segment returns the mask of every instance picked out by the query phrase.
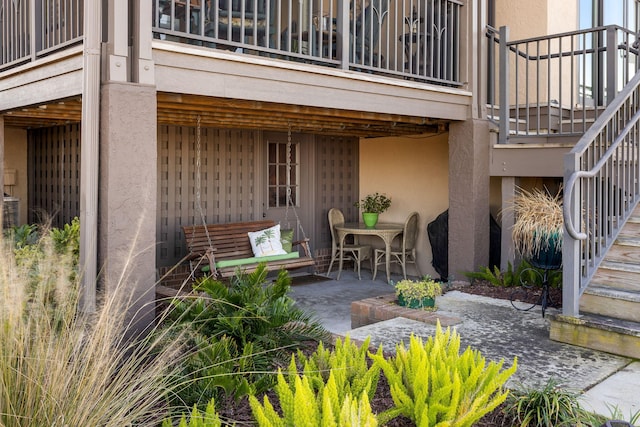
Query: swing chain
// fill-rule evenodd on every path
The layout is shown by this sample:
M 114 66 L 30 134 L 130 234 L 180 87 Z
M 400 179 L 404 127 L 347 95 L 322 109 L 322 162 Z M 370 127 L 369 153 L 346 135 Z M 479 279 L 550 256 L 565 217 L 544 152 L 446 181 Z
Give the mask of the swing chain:
M 196 190 L 196 206 L 198 210 L 202 224 L 205 230 L 205 232 L 210 249 L 213 247 L 212 243 L 207 226 L 205 217 L 204 213 L 202 209 L 201 196 L 201 116 L 199 115 L 197 116 L 196 139 L 196 160 L 195 158 L 196 168 L 195 184 Z M 194 230 L 195 233 L 195 227 Z
M 285 211 L 285 220 L 287 223 L 288 228 L 290 225 L 288 218 L 289 207 L 291 206 L 295 216 L 296 224 L 305 240 L 307 238 L 305 232 L 294 205 L 292 198 L 291 172 L 292 168 L 292 158 L 291 160 L 292 155 L 291 126 L 289 122 L 288 131 L 287 147 L 286 168 L 287 172 L 286 181 L 286 197 L 287 201 Z

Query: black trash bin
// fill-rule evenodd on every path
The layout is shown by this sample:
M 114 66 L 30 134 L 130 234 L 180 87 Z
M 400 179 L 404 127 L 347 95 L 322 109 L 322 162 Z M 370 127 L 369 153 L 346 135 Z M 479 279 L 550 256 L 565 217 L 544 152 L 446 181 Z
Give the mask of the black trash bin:
M 449 275 L 448 272 L 448 209 L 439 215 L 435 220 L 428 224 L 427 230 L 432 250 L 432 265 L 442 280 L 447 280 Z M 500 266 L 501 251 L 501 228 L 495 219 L 491 215 L 490 220 L 490 241 L 489 268 L 493 269 L 493 266 Z

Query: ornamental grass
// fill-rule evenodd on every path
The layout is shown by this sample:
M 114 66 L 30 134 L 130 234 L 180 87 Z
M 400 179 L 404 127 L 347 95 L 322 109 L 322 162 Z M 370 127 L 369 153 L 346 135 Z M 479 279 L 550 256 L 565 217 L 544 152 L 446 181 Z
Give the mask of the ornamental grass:
M 167 382 L 178 358 L 179 340 L 168 346 L 160 348 L 161 337 L 134 340 L 125 338 L 128 325 L 127 312 L 131 302 L 120 295 L 131 294 L 123 282 L 112 286 L 114 292 L 102 294 L 97 312 L 88 315 L 77 310 L 80 295 L 73 254 L 57 252 L 48 236 L 41 239 L 28 251 L 16 251 L 13 243 L 0 238 L 0 343 L 0 426 L 157 426 L 166 414 L 165 398 L 173 386 Z
M 550 241 L 554 242 L 555 251 L 561 251 L 563 224 L 563 211 L 561 189 L 556 195 L 552 195 L 546 190 L 536 189 L 529 191 L 520 188 L 509 209 L 513 209 L 515 216 L 515 223 L 512 230 L 512 236 L 516 250 L 526 259 L 530 259 L 538 255 L 540 251 L 550 249 Z

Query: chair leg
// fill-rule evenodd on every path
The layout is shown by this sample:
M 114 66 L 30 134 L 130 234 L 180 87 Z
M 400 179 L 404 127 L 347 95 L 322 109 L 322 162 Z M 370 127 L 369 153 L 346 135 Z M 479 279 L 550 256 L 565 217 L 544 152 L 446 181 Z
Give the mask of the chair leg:
M 380 260 L 378 256 L 377 257 L 376 252 L 374 249 L 372 258 L 373 268 L 373 275 L 372 280 L 375 280 L 377 272 L 378 266 Z M 386 260 L 386 255 L 380 255 L 380 257 L 385 257 Z
M 336 258 L 335 253 L 332 253 L 332 255 L 329 267 L 326 274 L 328 277 L 330 273 L 335 260 L 336 260 Z

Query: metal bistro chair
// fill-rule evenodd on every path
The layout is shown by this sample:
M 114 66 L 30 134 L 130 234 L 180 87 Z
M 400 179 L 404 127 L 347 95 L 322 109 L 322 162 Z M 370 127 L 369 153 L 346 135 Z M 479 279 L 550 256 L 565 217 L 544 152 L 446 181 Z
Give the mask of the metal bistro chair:
M 344 215 L 338 208 L 331 208 L 328 213 L 329 228 L 330 228 L 332 240 L 332 246 L 331 259 L 327 274 L 328 276 L 330 273 L 334 262 L 339 259 L 340 253 L 339 243 L 337 240 L 335 226 L 344 224 Z M 343 254 L 353 261 L 354 265 L 354 271 L 357 271 L 359 280 L 361 279 L 360 270 L 361 262 L 369 258 L 371 264 L 371 255 L 372 249 L 370 245 L 350 244 L 343 244 Z
M 402 266 L 403 278 L 407 279 L 406 268 L 406 264 L 414 264 L 416 269 L 417 275 L 421 276 L 416 261 L 416 252 L 415 248 L 418 234 L 418 229 L 419 215 L 416 211 L 410 214 L 405 222 L 403 233 L 401 239 L 400 246 L 391 248 L 390 256 L 391 258 L 390 263 L 397 263 Z M 386 261 L 386 253 L 385 249 L 375 249 L 374 254 L 374 265 L 373 279 L 374 281 L 377 273 L 378 265 L 385 265 Z

